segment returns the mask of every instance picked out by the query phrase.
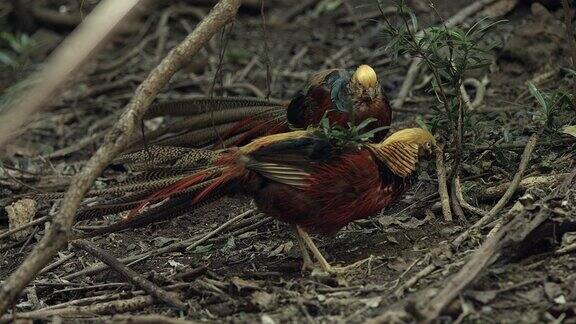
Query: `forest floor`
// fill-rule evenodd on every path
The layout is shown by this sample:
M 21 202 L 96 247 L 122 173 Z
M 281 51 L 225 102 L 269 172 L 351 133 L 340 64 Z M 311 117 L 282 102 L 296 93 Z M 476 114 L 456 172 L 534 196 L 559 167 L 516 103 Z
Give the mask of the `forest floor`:
M 467 212 L 466 218 L 445 223 L 438 203 L 436 174 L 432 161 L 421 166 L 418 183 L 398 204 L 369 219 L 351 224 L 332 237 L 317 236 L 318 245 L 332 264 L 348 264 L 372 256 L 371 261 L 339 278 L 301 273 L 301 256 L 290 226 L 251 213 L 241 227 L 233 225 L 190 249 L 162 253 L 136 262 L 130 267 L 162 287 L 182 282 L 179 290 L 192 309 L 186 315 L 158 302 L 128 314 L 156 314 L 208 322 L 316 323 L 359 322 L 406 307 L 413 299 L 435 294 L 482 243 L 491 226 L 472 236 L 455 253 L 432 254 L 480 218 Z M 189 67 L 179 72 L 157 98 L 158 102 L 209 94 L 218 65 L 224 39 L 227 43 L 222 62 L 222 79 L 215 82 L 215 95 L 265 96 L 267 90 L 266 61 L 269 57 L 272 77 L 269 90 L 272 98 L 289 99 L 304 83 L 312 72 L 331 67 L 350 68 L 366 63 L 374 67 L 389 97 L 394 99 L 406 75 L 411 59 L 402 56 L 394 60 L 385 53 L 378 10 L 374 1 L 351 1 L 352 8 L 312 5 L 297 13 L 288 1 L 268 1 L 266 37 L 269 49 L 266 53 L 259 5 L 249 1 L 242 8 L 233 26 L 225 37 L 215 37 Z M 148 72 L 175 46 L 211 7 L 190 5 L 195 1 L 175 1 L 171 6 L 159 5 L 141 21 L 134 22 L 137 31 L 116 37 L 86 69 L 84 76 L 70 84 L 60 99 L 7 148 L 0 173 L 0 208 L 12 202 L 15 195 L 33 191 L 63 190 L 70 179 L 90 157 Z M 575 91 L 574 75 L 567 72 L 569 51 L 564 32 L 562 8 L 546 0 L 547 7 L 528 1 L 497 1 L 502 5 L 484 13 L 508 21 L 497 26 L 488 38 L 502 44 L 493 50 L 494 60 L 490 67 L 469 76 L 486 83 L 484 102 L 470 118 L 462 164 L 463 192 L 472 204 L 488 211 L 504 192 L 493 189 L 509 182 L 517 171 L 523 148 L 536 127 L 537 103 L 529 93 L 525 82 L 532 80 L 542 92 L 562 88 Z M 558 240 L 536 254 L 513 261 L 493 264 L 446 309 L 442 321 L 487 322 L 576 322 L 576 253 L 554 253 L 562 244 Z M 128 298 L 138 290 L 113 271 L 79 272 L 99 262 L 95 258 L 69 245 L 54 261 L 63 260 L 60 265 L 39 275 L 13 307 L 17 314 L 87 298 L 83 304 Z M 193 213 L 152 225 L 97 237 L 90 241 L 119 258 L 135 256 L 193 238 L 202 238 L 228 220 L 253 208 L 249 199 L 234 196 L 209 205 Z M 559 184 L 549 176 L 570 173 L 575 167 L 576 138 L 561 132 L 561 126 L 576 124 L 576 110 L 557 113 L 553 126 L 542 135 L 524 177 L 545 176 L 547 180 L 534 187 L 521 186 L 505 211 L 523 194 L 530 194 L 536 201 L 545 197 Z M 41 223 L 16 240 L 0 238 L 0 281 L 7 277 L 20 263 L 47 229 Z M 394 112 L 393 129 L 415 125 L 416 115 L 431 119 L 438 99 L 424 86 L 411 92 L 403 108 Z M 42 62 L 47 51 L 36 50 L 19 72 L 0 70 L 0 89 L 5 89 Z M 41 20 L 42 39 L 48 48 L 65 37 L 72 27 Z M 435 5 L 445 20 L 474 1 L 437 1 Z M 427 1 L 409 1 L 424 25 L 438 22 Z M 123 171 L 109 170 L 95 183 L 99 188 L 126 177 Z M 77 1 L 50 0 L 46 6 L 78 13 Z M 109 322 L 110 316 L 63 317 L 64 322 Z M 54 212 L 52 204 L 39 203 L 37 218 Z M 77 223 L 81 227 L 101 225 L 118 218 Z M 9 228 L 6 213 L 0 212 L 0 233 Z M 145 126 L 152 129 L 170 118 L 147 121 Z M 179 279 L 174 276 L 197 268 L 197 275 Z M 427 267 L 432 270 L 414 282 L 414 276 Z M 471 16 L 463 24 L 470 27 L 480 16 Z M 576 203 L 573 190 L 566 201 Z M 416 81 L 417 86 L 427 75 L 426 71 Z

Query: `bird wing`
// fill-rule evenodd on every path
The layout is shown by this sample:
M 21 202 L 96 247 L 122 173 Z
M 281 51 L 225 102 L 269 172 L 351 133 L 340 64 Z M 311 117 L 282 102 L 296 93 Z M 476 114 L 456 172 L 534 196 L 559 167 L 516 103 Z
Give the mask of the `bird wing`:
M 292 166 L 274 163 L 260 162 L 251 162 L 246 167 L 273 181 L 295 187 L 300 188 L 308 186 L 308 181 L 310 174 L 302 169 Z
M 339 100 L 343 95 L 343 89 L 349 80 L 350 74 L 348 71 L 341 69 L 331 69 L 318 72 L 312 76 L 306 88 L 298 92 L 293 98 L 288 106 L 286 113 L 288 122 L 293 126 L 299 128 L 304 128 L 312 124 L 317 124 L 327 111 L 336 108 L 334 100 Z
M 316 164 L 330 160 L 335 154 L 335 147 L 326 139 L 322 139 L 307 133 L 307 135 L 295 138 L 290 138 L 269 143 L 266 145 L 262 146 L 246 155 L 247 159 L 246 166 L 250 170 L 254 171 L 267 178 L 274 181 L 296 187 L 302 187 L 307 186 L 310 175 L 311 168 Z

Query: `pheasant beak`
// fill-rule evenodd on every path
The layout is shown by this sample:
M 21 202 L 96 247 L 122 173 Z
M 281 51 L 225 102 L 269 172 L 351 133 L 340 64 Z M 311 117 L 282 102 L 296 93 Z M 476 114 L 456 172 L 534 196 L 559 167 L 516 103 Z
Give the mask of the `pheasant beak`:
M 356 85 L 356 89 L 360 92 L 359 94 L 363 100 L 368 100 L 372 101 L 377 97 L 378 93 L 378 80 L 376 72 L 368 65 L 360 65 L 355 72 L 352 77 L 352 83 Z
M 375 87 L 371 87 L 367 89 L 366 90 L 367 98 L 371 101 L 375 100 L 377 97 L 377 92 Z
M 434 149 L 435 145 L 432 143 L 428 142 L 423 145 L 422 146 L 421 152 L 423 156 L 427 159 L 429 159 L 433 157 L 434 155 Z

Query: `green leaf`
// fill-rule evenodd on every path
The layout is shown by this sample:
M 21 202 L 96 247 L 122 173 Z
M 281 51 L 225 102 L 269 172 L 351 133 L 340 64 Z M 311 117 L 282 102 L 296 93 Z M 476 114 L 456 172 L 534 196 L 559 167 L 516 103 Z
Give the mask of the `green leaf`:
M 427 125 L 422 116 L 423 115 L 417 115 L 416 119 L 416 123 L 417 123 L 419 127 L 427 131 L 430 131 Z
M 371 123 L 376 121 L 376 119 L 371 117 L 364 120 L 357 126 L 356 127 L 357 130 L 361 130 L 368 126 Z
M 359 137 L 361 141 L 365 141 L 369 140 L 374 137 L 375 134 L 379 132 L 391 128 L 388 126 L 381 126 L 383 127 L 379 127 L 359 135 Z
M 546 112 L 548 109 L 548 105 L 545 99 L 540 92 L 532 82 L 528 82 L 528 89 L 531 94 L 539 103 Z
M 204 253 L 211 251 L 213 244 L 209 244 L 207 245 L 200 245 L 196 246 L 192 252 L 193 253 L 197 254 Z M 185 250 L 190 251 L 190 249 L 188 248 Z
M 575 77 L 576 77 L 576 71 L 572 69 L 567 68 L 563 68 L 562 70 Z
M 0 51 L 0 63 L 5 64 L 3 65 L 13 66 L 15 65 L 15 61 L 13 57 L 7 53 Z
M 568 134 L 572 136 L 576 137 L 576 125 L 569 125 L 571 126 L 567 126 L 563 127 L 562 132 L 566 134 Z
M 408 13 L 409 13 L 412 25 L 413 31 L 416 32 L 418 31 L 418 21 L 416 16 L 413 11 L 409 11 Z

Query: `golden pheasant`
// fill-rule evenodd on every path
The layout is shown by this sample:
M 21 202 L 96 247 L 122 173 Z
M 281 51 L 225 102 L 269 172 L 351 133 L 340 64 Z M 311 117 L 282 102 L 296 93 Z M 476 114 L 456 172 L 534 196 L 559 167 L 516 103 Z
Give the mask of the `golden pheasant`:
M 306 232 L 333 233 L 352 221 L 371 216 L 398 199 L 409 188 L 420 157 L 423 153 L 430 154 L 435 144 L 434 137 L 427 131 L 417 128 L 398 131 L 379 143 L 336 142 L 332 139 L 319 135 L 318 131 L 306 130 L 289 132 L 262 137 L 240 148 L 232 148 L 222 152 L 214 163 L 149 196 L 133 196 L 128 206 L 136 206 L 124 220 L 91 234 L 98 234 L 146 224 L 172 215 L 179 210 L 190 211 L 197 207 L 216 200 L 225 195 L 238 193 L 253 197 L 259 209 L 270 216 L 295 227 L 303 254 L 305 267 L 312 264 L 306 248 L 310 249 L 324 271 L 334 272 L 339 270 L 329 265 Z M 143 206 L 161 203 L 142 212 Z
M 345 126 L 350 122 L 355 123 L 372 117 L 377 120 L 368 127 L 377 128 L 390 125 L 392 115 L 389 103 L 378 81 L 376 72 L 369 65 L 361 65 L 354 71 L 335 69 L 318 72 L 311 77 L 306 87 L 297 93 L 289 103 L 253 98 L 199 98 L 176 102 L 161 103 L 152 107 L 145 118 L 151 118 L 164 115 L 179 116 L 188 116 L 185 119 L 147 134 L 132 144 L 132 153 L 143 147 L 144 139 L 155 145 L 172 146 L 203 147 L 214 143 L 218 146 L 241 146 L 258 137 L 298 129 L 304 129 L 309 126 L 316 125 L 325 115 L 334 124 Z M 385 128 L 375 134 L 374 141 L 380 141 L 388 133 Z

